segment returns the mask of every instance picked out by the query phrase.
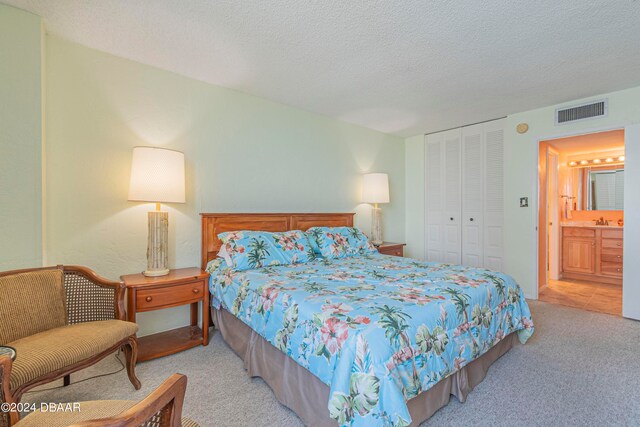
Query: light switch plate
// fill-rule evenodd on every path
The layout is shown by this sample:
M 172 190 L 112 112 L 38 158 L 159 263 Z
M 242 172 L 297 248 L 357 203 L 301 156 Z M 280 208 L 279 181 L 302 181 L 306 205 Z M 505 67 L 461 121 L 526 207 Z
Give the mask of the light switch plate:
M 528 207 L 528 197 L 521 197 L 520 200 L 520 207 Z

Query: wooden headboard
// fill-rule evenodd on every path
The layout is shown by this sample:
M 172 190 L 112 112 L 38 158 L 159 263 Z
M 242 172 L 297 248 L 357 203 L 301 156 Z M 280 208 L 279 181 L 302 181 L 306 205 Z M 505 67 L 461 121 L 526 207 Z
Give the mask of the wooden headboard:
M 250 230 L 275 232 L 293 230 L 300 230 L 304 231 L 315 226 L 328 226 L 332 227 L 343 226 L 353 226 L 354 213 L 201 213 L 202 225 L 201 268 L 206 268 L 207 263 L 216 257 L 222 243 L 217 236 L 221 233 L 231 231 Z

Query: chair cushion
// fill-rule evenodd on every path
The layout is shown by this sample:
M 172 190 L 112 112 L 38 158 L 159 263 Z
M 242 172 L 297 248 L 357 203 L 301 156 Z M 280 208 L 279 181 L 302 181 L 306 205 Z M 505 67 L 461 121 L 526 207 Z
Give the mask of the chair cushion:
M 59 268 L 37 270 L 0 277 L 0 345 L 9 343 L 34 334 L 66 325 L 67 319 L 63 273 Z
M 64 427 L 85 421 L 111 417 L 117 415 L 134 406 L 138 402 L 132 401 L 119 401 L 93 401 L 79 402 L 80 410 L 65 412 L 42 412 L 38 410 L 28 415 L 17 423 L 15 427 L 40 427 L 44 426 L 51 427 Z M 197 423 L 187 418 L 182 418 L 182 427 L 199 427 Z
M 60 327 L 26 337 L 8 344 L 16 349 L 16 358 L 13 363 L 10 381 L 10 388 L 14 390 L 21 385 L 47 374 L 76 364 L 82 361 L 105 351 L 119 342 L 136 333 L 138 329 L 138 324 L 119 320 L 94 321 Z

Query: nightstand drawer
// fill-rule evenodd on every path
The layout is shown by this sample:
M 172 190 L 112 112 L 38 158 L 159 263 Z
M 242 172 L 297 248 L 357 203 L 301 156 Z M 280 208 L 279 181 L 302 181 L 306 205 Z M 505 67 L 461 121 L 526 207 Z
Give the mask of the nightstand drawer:
M 138 311 L 142 311 L 164 307 L 177 306 L 201 300 L 203 298 L 205 281 L 198 281 L 196 282 L 159 288 L 143 289 L 138 290 L 136 296 L 136 307 Z
M 399 248 L 381 249 L 379 249 L 379 253 L 386 255 L 397 256 L 402 257 L 403 255 L 403 249 L 404 248 L 400 247 Z
M 387 242 L 382 242 L 384 243 L 376 248 L 380 254 L 393 256 L 404 257 L 404 244 L 393 243 Z

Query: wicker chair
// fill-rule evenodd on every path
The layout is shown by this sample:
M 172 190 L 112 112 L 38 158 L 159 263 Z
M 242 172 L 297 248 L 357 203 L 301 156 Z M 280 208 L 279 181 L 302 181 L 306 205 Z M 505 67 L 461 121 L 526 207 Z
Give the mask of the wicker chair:
M 135 366 L 137 355 L 137 324 L 124 321 L 124 283 L 105 280 L 88 268 L 76 266 L 59 266 L 55 267 L 0 272 L 0 344 L 15 348 L 17 353 L 9 383 L 9 389 L 14 400 L 18 403 L 24 392 L 34 387 L 63 377 L 65 386 L 70 383 L 70 374 L 95 363 L 123 347 L 125 353 L 128 377 L 135 389 L 139 389 L 141 385 L 135 374 Z
M 19 420 L 16 413 L 6 413 L 0 412 L 0 427 L 40 427 L 44 426 L 53 427 L 163 427 L 198 427 L 197 423 L 187 418 L 181 418 L 183 402 L 186 389 L 187 377 L 180 374 L 173 374 L 147 397 L 140 402 L 120 400 L 116 401 L 93 401 L 77 402 L 71 405 L 72 410 L 61 412 L 42 411 L 38 409 Z M 8 356 L 0 356 L 0 403 L 13 403 L 5 378 L 10 375 L 12 362 Z

